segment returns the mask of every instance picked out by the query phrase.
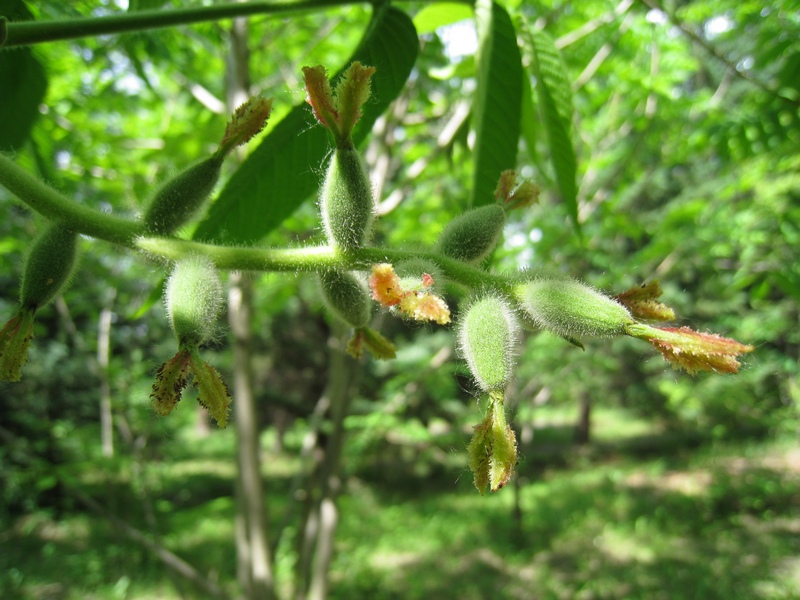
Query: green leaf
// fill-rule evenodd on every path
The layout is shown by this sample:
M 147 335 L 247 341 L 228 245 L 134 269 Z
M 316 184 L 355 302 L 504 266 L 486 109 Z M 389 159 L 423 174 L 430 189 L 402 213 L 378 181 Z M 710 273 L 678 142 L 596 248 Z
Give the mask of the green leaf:
M 528 77 L 523 77 L 523 91 L 521 113 L 521 135 L 528 149 L 529 156 L 534 163 L 537 163 L 539 159 L 537 150 L 538 128 L 536 113 L 536 108 L 530 81 Z
M 535 73 L 552 98 L 554 107 L 569 132 L 571 130 L 574 111 L 572 99 L 571 83 L 567 75 L 566 67 L 559 52 L 550 36 L 542 30 L 535 31 L 531 30 L 530 37 L 534 59 L 533 65 Z
M 566 75 L 566 69 L 559 53 L 550 37 L 542 31 L 530 31 L 529 35 L 533 59 L 531 66 L 537 82 L 536 89 L 542 118 L 547 134 L 552 162 L 557 184 L 563 201 L 578 233 L 580 236 L 580 225 L 578 221 L 576 172 L 577 164 L 571 137 L 573 112 L 572 95 L 569 81 Z
M 47 81 L 43 67 L 29 47 L 19 49 L 0 51 L 0 117 L 0 151 L 17 151 L 27 140 L 31 130 L 39 114 L 39 105 L 43 99 L 47 88 Z M 32 15 L 23 2 L 16 0 L 0 0 L 0 14 L 9 17 L 12 22 L 33 19 Z
M 477 89 L 472 109 L 473 126 L 475 130 L 474 167 L 471 205 L 476 206 L 491 203 L 500 173 L 504 170 L 515 169 L 520 129 L 523 71 L 519 49 L 516 42 L 516 33 L 508 13 L 499 5 L 489 0 L 477 0 L 475 7 L 475 16 L 479 40 Z
M 320 178 L 316 171 L 323 163 L 330 147 L 326 130 L 321 126 L 313 125 L 310 109 L 303 103 L 294 108 L 271 132 L 233 175 L 196 230 L 194 238 L 232 243 L 250 243 L 262 238 L 278 226 L 318 189 Z M 372 99 L 366 105 L 362 116 L 352 135 L 357 145 L 366 138 L 376 120 L 400 93 L 415 63 L 418 51 L 418 38 L 412 22 L 404 12 L 390 7 L 377 9 L 360 45 L 346 64 L 356 61 L 378 68 L 372 80 Z

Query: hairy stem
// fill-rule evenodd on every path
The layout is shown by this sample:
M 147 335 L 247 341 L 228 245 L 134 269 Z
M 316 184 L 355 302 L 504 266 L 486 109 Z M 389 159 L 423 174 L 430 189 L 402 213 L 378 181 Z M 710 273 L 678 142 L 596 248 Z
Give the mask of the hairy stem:
M 438 264 L 448 279 L 471 288 L 492 288 L 507 294 L 512 293 L 513 281 L 507 277 L 489 274 L 479 269 L 432 251 L 416 251 L 371 247 L 357 249 L 347 252 L 327 246 L 314 246 L 299 248 L 246 248 L 203 243 L 171 237 L 146 237 L 144 227 L 139 223 L 109 215 L 72 201 L 21 168 L 6 156 L 0 154 L 0 183 L 32 210 L 51 220 L 60 222 L 70 229 L 79 233 L 172 260 L 200 254 L 209 257 L 219 269 L 229 270 L 270 271 L 294 272 L 299 271 L 317 271 L 330 268 L 368 270 L 375 263 L 396 263 L 404 260 L 424 258 Z
M 318 271 L 333 268 L 349 270 L 369 270 L 373 264 L 385 262 L 394 263 L 405 260 L 424 258 L 437 263 L 450 280 L 472 288 L 490 287 L 509 294 L 514 287 L 509 278 L 491 274 L 431 251 L 414 251 L 372 247 L 361 248 L 346 253 L 332 246 L 312 246 L 300 248 L 247 248 L 218 245 L 165 237 L 140 237 L 132 246 L 160 257 L 176 260 L 199 254 L 209 257 L 219 269 L 283 272 Z
M 59 222 L 71 230 L 90 236 L 126 246 L 133 247 L 133 240 L 145 231 L 141 225 L 128 220 L 112 216 L 76 203 L 28 173 L 5 155 L 0 154 L 0 183 L 34 211 L 51 220 Z

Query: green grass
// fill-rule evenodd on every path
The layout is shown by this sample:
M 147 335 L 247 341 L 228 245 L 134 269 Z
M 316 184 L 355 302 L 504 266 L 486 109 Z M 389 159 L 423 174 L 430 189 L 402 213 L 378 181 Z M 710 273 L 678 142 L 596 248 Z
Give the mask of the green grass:
M 521 514 L 515 515 L 512 489 L 481 499 L 460 483 L 453 492 L 428 494 L 421 482 L 419 494 L 402 491 L 386 494 L 364 489 L 344 501 L 340 548 L 334 572 L 336 598 L 707 598 L 800 598 L 800 535 L 800 463 L 797 452 L 779 443 L 752 447 L 724 446 L 643 461 L 629 457 L 547 472 L 519 490 Z
M 419 599 L 642 598 L 764 599 L 800 598 L 800 456 L 795 439 L 732 443 L 693 441 L 690 447 L 637 420 L 624 428 L 624 413 L 598 411 L 594 418 L 599 440 L 587 448 L 554 452 L 556 445 L 569 439 L 566 417 L 552 414 L 541 420 L 535 439 L 550 450 L 537 455 L 536 444 L 519 465 L 519 484 L 483 498 L 475 491 L 451 432 L 442 442 L 443 464 L 425 469 L 399 459 L 372 469 L 367 460 L 351 461 L 346 493 L 341 498 L 337 550 L 331 572 L 331 598 L 345 600 Z M 104 521 L 68 503 L 4 517 L 0 543 L 0 597 L 35 600 L 180 598 L 176 586 L 157 559 L 120 535 Z M 68 469 L 88 493 L 135 526 L 147 532 L 143 489 L 152 501 L 162 543 L 235 593 L 235 571 L 232 437 L 227 434 L 188 453 L 189 439 L 174 440 L 185 447 L 177 459 L 148 463 L 142 477 L 133 477 L 131 465 L 120 459 L 100 471 L 96 462 L 71 465 Z M 278 523 L 292 506 L 286 495 L 296 458 L 270 459 L 266 469 L 272 521 Z M 277 560 L 278 575 L 284 582 L 291 570 L 291 542 L 286 537 Z M 186 587 L 186 598 L 204 597 Z M 420 449 L 419 456 L 437 456 Z M 169 458 L 169 446 L 159 450 Z

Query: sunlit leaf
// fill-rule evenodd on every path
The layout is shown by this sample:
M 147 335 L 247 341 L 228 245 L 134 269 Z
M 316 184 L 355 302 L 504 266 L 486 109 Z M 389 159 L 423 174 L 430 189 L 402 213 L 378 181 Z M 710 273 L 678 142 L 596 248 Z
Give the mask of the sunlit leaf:
M 530 31 L 530 37 L 533 60 L 531 66 L 537 81 L 536 90 L 542 119 L 548 138 L 552 163 L 561 197 L 577 231 L 580 233 L 577 210 L 576 158 L 571 136 L 573 109 L 569 81 L 566 75 L 566 69 L 556 48 L 549 36 L 541 31 Z
M 492 202 L 494 190 L 502 170 L 515 169 L 520 128 L 523 72 L 520 53 L 516 41 L 516 33 L 508 13 L 499 5 L 488 0 L 479 0 L 474 8 L 479 40 L 477 88 L 473 104 L 472 117 L 475 131 L 474 166 L 471 205 L 476 206 Z

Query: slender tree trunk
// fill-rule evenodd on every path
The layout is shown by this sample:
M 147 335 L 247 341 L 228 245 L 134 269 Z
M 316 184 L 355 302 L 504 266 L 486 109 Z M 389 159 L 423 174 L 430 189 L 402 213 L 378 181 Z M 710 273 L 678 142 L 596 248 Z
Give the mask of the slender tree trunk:
M 252 364 L 251 330 L 252 326 L 252 283 L 246 275 L 234 272 L 230 278 L 229 305 L 229 321 L 234 341 L 233 347 L 234 417 L 237 439 L 237 475 L 236 488 L 237 510 L 236 525 L 237 575 L 245 597 L 249 600 L 272 600 L 275 596 L 271 556 L 268 542 L 267 515 L 261 472 L 259 420 L 255 403 Z M 233 19 L 230 32 L 230 50 L 226 61 L 227 105 L 231 112 L 248 98 L 249 85 L 249 53 L 247 45 L 247 19 Z
M 267 514 L 262 483 L 260 453 L 260 430 L 253 389 L 253 377 L 251 355 L 251 336 L 252 284 L 245 275 L 233 273 L 230 280 L 229 305 L 229 321 L 234 339 L 233 351 L 234 415 L 237 437 L 237 453 L 238 471 L 236 491 L 237 495 L 237 544 L 240 582 L 248 600 L 267 600 L 275 597 L 272 564 L 268 542 L 267 525 Z
M 337 498 L 341 490 L 341 455 L 345 439 L 344 420 L 348 413 L 353 392 L 353 380 L 357 363 L 347 356 L 337 344 L 331 344 L 327 385 L 324 393 L 329 401 L 332 430 L 323 447 L 319 449 L 317 466 L 309 484 L 309 500 L 299 546 L 295 596 L 297 600 L 322 600 L 327 597 L 329 568 L 333 555 L 335 532 L 338 521 Z
M 114 455 L 113 430 L 113 419 L 109 369 L 110 359 L 110 340 L 111 326 L 113 313 L 111 307 L 115 294 L 115 290 L 109 301 L 109 306 L 104 307 L 101 311 L 98 326 L 97 352 L 98 372 L 100 383 L 100 408 L 101 440 L 103 456 L 110 457 Z
M 101 425 L 101 444 L 103 456 L 112 457 L 114 452 L 113 441 L 113 418 L 109 376 L 110 339 L 111 325 L 113 314 L 111 307 L 116 296 L 116 289 L 111 288 L 109 292 L 107 304 L 101 311 L 98 321 L 97 352 L 95 356 L 96 362 L 89 360 L 88 368 L 92 374 L 96 374 L 100 383 L 100 392 L 99 413 Z M 54 300 L 54 305 L 63 323 L 65 329 L 76 350 L 83 353 L 87 350 L 84 342 L 70 313 L 69 308 L 61 295 Z

